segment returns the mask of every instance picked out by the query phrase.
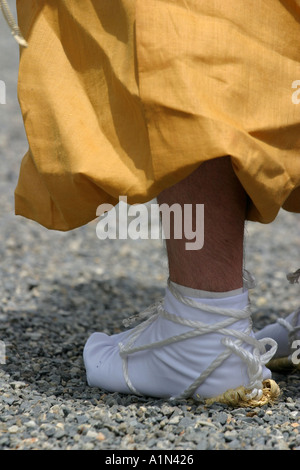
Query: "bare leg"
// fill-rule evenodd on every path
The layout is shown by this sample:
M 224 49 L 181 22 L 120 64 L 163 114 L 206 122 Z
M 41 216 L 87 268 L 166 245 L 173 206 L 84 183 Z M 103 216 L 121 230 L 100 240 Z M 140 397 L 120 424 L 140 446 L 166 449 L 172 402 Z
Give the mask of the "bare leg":
M 163 191 L 158 198 L 158 203 L 171 205 L 175 203 L 183 204 L 204 204 L 205 215 L 204 222 L 205 231 L 203 248 L 197 251 L 185 250 L 186 239 L 175 239 L 171 237 L 167 242 L 170 279 L 178 284 L 196 289 L 215 292 L 223 292 L 233 290 L 242 287 L 244 225 L 246 212 L 247 196 L 232 168 L 230 157 L 222 157 L 204 163 L 188 177 L 174 186 Z

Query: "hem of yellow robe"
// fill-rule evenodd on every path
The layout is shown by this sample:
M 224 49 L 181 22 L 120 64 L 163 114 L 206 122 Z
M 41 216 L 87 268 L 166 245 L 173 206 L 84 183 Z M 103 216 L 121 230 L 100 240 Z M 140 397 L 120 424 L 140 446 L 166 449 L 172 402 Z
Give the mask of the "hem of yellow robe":
M 14 195 L 16 216 L 21 216 L 36 222 L 50 230 L 65 231 L 76 229 L 93 221 L 97 218 L 97 209 L 101 204 L 116 206 L 120 201 L 120 197 L 127 197 L 128 204 L 141 204 L 151 201 L 167 187 L 171 185 L 170 177 L 174 183 L 188 175 L 193 169 L 186 168 L 176 176 L 167 174 L 167 182 L 163 179 L 157 182 L 149 182 L 150 190 L 141 185 L 138 192 L 135 188 L 130 194 L 126 191 L 118 193 L 118 188 L 103 189 L 101 185 L 101 181 L 97 182 L 87 174 L 46 174 L 38 172 L 30 151 L 22 158 L 19 179 Z
M 165 109 L 164 104 L 157 110 L 158 103 L 151 86 L 147 86 L 147 73 L 151 72 L 154 58 L 148 46 L 152 36 L 152 28 L 143 28 L 141 21 L 154 21 L 153 8 L 160 8 L 162 1 L 145 6 L 145 2 L 137 0 L 137 52 L 139 91 L 145 114 L 151 150 L 153 166 L 153 181 L 138 182 L 136 173 L 130 182 L 130 191 L 125 191 L 114 181 L 105 184 L 101 180 L 101 175 L 76 174 L 76 168 L 74 174 L 45 174 L 42 169 L 39 173 L 37 164 L 29 158 L 25 159 L 15 193 L 15 213 L 33 220 L 50 229 L 67 231 L 79 227 L 95 219 L 98 205 L 105 203 L 118 204 L 118 196 L 127 196 L 129 204 L 142 203 L 152 200 L 163 190 L 187 176 L 204 161 L 230 154 L 236 174 L 249 197 L 250 201 L 247 219 L 264 223 L 273 222 L 281 207 L 292 212 L 300 212 L 300 183 L 297 179 L 300 173 L 299 158 L 295 150 L 274 148 L 265 141 L 259 140 L 257 133 L 253 135 L 240 127 L 236 122 L 221 122 L 214 113 L 196 118 L 193 114 L 181 113 L 178 108 L 172 117 L 172 107 Z M 167 135 L 164 131 L 165 121 L 172 119 L 172 132 Z M 210 136 L 206 142 L 209 148 L 204 156 L 202 140 Z M 156 84 L 160 90 L 167 90 L 166 86 L 159 86 L 159 79 Z M 182 136 L 190 136 L 187 146 Z M 40 157 L 33 149 L 33 154 L 37 162 Z M 268 169 L 264 168 L 263 161 L 268 161 Z M 24 32 L 31 28 L 29 23 L 24 28 Z M 273 163 L 276 170 L 275 174 L 271 172 Z M 166 1 L 166 7 L 171 8 L 172 4 Z M 51 154 L 46 157 L 51 161 Z M 288 154 L 285 160 L 284 151 Z M 127 187 L 122 180 L 123 188 Z
M 87 198 L 84 191 L 68 193 L 65 187 L 61 189 L 64 193 L 58 204 L 52 197 L 44 182 L 43 177 L 39 174 L 30 158 L 23 157 L 22 165 L 30 165 L 30 171 L 21 171 L 21 176 L 15 191 L 15 215 L 30 219 L 51 230 L 68 231 L 84 226 L 97 218 L 97 209 L 100 204 L 118 205 L 120 196 L 127 196 L 127 204 L 140 204 L 148 202 L 154 199 L 165 189 L 177 183 L 194 171 L 202 162 L 195 166 L 180 169 L 171 175 L 167 175 L 157 182 L 153 182 L 152 186 L 143 193 L 113 195 L 102 189 L 83 175 L 81 175 L 82 186 L 87 185 L 89 189 Z M 291 212 L 300 212 L 300 187 L 294 190 L 290 192 L 287 200 L 276 204 L 263 198 L 261 199 L 264 206 L 258 209 L 250 198 L 246 220 L 267 224 L 273 222 L 281 208 Z M 52 181 L 55 187 L 55 175 Z M 74 186 L 71 180 L 70 187 Z
M 243 386 L 233 389 L 228 390 L 224 393 L 212 398 L 204 400 L 207 405 L 211 405 L 214 403 L 221 403 L 227 405 L 231 407 L 258 407 L 263 406 L 268 404 L 273 405 L 279 397 L 281 392 L 279 387 L 277 383 L 272 379 L 268 379 L 263 382 L 262 396 L 258 399 L 254 398 L 253 399 L 249 398 L 250 391 Z

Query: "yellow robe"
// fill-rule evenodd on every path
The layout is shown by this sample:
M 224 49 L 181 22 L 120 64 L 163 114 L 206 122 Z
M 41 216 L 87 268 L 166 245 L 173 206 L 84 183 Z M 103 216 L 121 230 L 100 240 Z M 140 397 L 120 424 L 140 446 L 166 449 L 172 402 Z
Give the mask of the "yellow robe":
M 51 229 L 68 230 L 78 227 L 96 218 L 96 208 L 103 203 L 117 204 L 120 196 L 126 196 L 129 203 L 140 203 L 153 199 L 164 189 L 184 178 L 206 160 L 230 154 L 234 169 L 251 201 L 247 216 L 251 220 L 268 223 L 275 219 L 280 207 L 300 213 L 300 0 L 103 0 L 17 0 L 19 26 L 30 47 L 21 51 L 19 74 L 18 94 L 29 145 L 29 149 L 22 162 L 15 197 L 16 214 L 32 219 Z

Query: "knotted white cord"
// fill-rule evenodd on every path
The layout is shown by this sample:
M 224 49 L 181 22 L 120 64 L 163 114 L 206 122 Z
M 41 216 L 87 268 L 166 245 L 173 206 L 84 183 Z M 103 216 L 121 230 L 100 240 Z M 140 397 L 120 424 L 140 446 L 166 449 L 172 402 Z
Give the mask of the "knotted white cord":
M 294 340 L 297 339 L 297 335 L 300 330 L 300 325 L 297 325 L 298 317 L 300 314 L 300 310 L 299 310 L 294 313 L 291 325 L 286 319 L 282 318 L 277 319 L 277 323 L 284 327 L 288 332 L 289 342 L 291 347 Z
M 12 34 L 19 45 L 23 47 L 27 47 L 28 45 L 21 32 L 11 12 L 6 0 L 0 0 L 0 7 L 2 11 L 4 17 L 10 29 Z
M 198 321 L 193 321 L 181 318 L 164 310 L 162 301 L 158 302 L 142 313 L 142 318 L 148 315 L 149 311 L 154 312 L 152 316 L 129 332 L 126 344 L 119 343 L 119 349 L 123 362 L 123 371 L 125 380 L 129 388 L 134 394 L 141 395 L 131 382 L 128 371 L 128 356 L 139 351 L 149 350 L 160 347 L 190 338 L 204 335 L 210 333 L 217 333 L 222 334 L 226 337 L 221 341 L 225 349 L 178 398 L 186 398 L 192 396 L 199 387 L 214 370 L 218 367 L 233 353 L 237 354 L 248 366 L 249 385 L 247 387 L 249 394 L 247 398 L 261 398 L 263 391 L 263 366 L 269 362 L 275 353 L 277 348 L 277 344 L 272 338 L 266 338 L 259 340 L 250 335 L 252 329 L 251 314 L 249 306 L 242 310 L 228 309 L 222 309 L 218 307 L 210 306 L 197 302 L 193 299 L 184 297 L 177 291 L 173 285 L 169 282 L 169 288 L 176 299 L 185 304 L 206 312 L 225 316 L 228 318 L 214 324 L 208 325 Z M 174 322 L 192 328 L 188 332 L 146 345 L 134 347 L 134 343 L 139 336 L 159 315 Z M 249 323 L 248 328 L 243 332 L 237 331 L 227 328 L 241 319 L 248 319 Z M 253 346 L 253 353 L 249 352 L 242 347 L 243 342 Z M 272 347 L 267 351 L 266 350 L 267 344 Z
M 289 342 L 291 348 L 294 340 L 298 337 L 297 335 L 300 331 L 300 325 L 297 325 L 298 319 L 299 314 L 300 316 L 300 309 L 296 311 L 295 311 L 293 316 L 292 319 L 292 323 L 290 323 L 286 320 L 283 318 L 279 318 L 276 322 L 282 326 L 287 330 L 288 334 Z M 290 284 L 299 284 L 300 273 L 300 269 L 299 269 L 294 272 L 288 273 L 286 277 Z

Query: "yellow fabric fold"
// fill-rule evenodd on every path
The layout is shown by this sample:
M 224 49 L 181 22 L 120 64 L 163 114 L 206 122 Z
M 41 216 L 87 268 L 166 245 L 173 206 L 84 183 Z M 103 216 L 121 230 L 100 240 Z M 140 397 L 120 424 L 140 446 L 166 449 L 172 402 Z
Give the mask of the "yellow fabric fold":
M 257 0 L 255 4 L 241 0 L 212 1 L 190 0 L 122 0 L 74 2 L 70 0 L 50 1 L 18 0 L 19 25 L 29 46 L 21 51 L 18 93 L 30 149 L 23 160 L 15 196 L 16 213 L 32 219 L 51 229 L 68 230 L 78 227 L 95 218 L 97 206 L 103 203 L 117 203 L 120 195 L 125 195 L 130 204 L 151 200 L 163 190 L 179 181 L 208 159 L 230 155 L 236 174 L 250 197 L 248 219 L 267 223 L 273 221 L 281 207 L 294 212 L 300 212 L 300 105 L 293 101 L 293 83 L 300 78 L 300 8 L 297 0 Z

